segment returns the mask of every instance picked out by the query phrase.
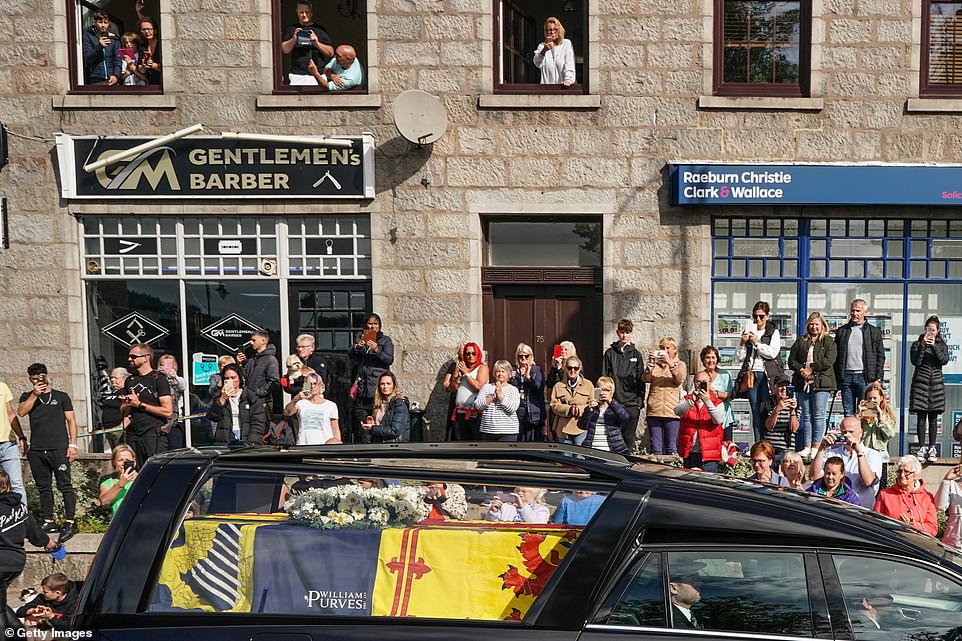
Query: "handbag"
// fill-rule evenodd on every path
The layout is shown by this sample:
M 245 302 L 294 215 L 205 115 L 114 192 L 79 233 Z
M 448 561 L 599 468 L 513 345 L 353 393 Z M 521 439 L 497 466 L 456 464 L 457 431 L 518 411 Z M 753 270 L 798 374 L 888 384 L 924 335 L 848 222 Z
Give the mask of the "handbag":
M 286 419 L 283 419 L 270 427 L 267 432 L 262 438 L 262 443 L 269 446 L 288 447 L 296 444 L 296 436 L 291 426 Z
M 746 397 L 755 384 L 755 373 L 753 370 L 755 358 L 753 355 L 750 365 L 747 358 L 743 363 L 735 382 L 736 396 L 742 397 Z

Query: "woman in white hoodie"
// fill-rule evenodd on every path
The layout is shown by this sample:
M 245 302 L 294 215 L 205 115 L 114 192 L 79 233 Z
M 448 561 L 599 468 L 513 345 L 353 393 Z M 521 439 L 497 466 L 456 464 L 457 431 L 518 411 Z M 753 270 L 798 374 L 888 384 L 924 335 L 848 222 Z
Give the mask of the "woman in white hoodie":
M 548 17 L 544 24 L 545 40 L 534 53 L 533 62 L 541 71 L 541 84 L 560 84 L 567 87 L 575 83 L 575 64 L 573 47 L 570 40 L 565 39 L 565 29 L 556 17 Z
M 956 465 L 947 472 L 940 484 L 936 497 L 937 509 L 946 511 L 948 519 L 942 540 L 945 544 L 958 550 L 962 550 L 962 465 Z

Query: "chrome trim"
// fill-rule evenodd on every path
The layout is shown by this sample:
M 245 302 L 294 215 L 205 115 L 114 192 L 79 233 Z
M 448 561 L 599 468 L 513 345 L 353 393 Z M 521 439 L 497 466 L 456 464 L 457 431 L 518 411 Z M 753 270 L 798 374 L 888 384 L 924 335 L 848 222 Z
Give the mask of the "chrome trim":
M 707 637 L 721 639 L 744 639 L 774 641 L 789 641 L 810 640 L 817 641 L 816 637 L 806 636 L 808 637 L 772 635 L 746 632 L 732 632 L 705 630 L 697 630 L 651 627 L 641 627 L 599 624 L 589 624 L 585 627 L 585 631 L 600 631 L 636 633 L 656 633 L 660 635 L 670 634 L 682 637 L 693 637 L 700 638 Z

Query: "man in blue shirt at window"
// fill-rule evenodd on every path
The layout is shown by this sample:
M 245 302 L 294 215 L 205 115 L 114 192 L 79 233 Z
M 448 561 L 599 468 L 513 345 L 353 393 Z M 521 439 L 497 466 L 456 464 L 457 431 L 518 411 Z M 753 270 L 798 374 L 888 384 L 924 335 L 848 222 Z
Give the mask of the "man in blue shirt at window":
M 356 52 L 352 46 L 344 44 L 337 47 L 334 58 L 320 72 L 312 59 L 308 64 L 308 70 L 313 75 L 322 91 L 343 91 L 363 83 L 364 78 L 362 64 L 356 60 Z

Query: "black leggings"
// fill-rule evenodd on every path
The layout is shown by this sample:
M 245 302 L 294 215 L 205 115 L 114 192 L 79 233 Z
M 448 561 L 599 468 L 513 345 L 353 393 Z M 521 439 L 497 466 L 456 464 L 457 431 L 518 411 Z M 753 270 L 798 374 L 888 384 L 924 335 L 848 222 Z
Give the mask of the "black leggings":
M 916 412 L 917 424 L 917 434 L 919 444 L 925 446 L 931 446 L 935 444 L 937 438 L 938 420 L 941 412 Z M 926 418 L 928 421 L 928 440 L 925 439 L 926 433 Z

